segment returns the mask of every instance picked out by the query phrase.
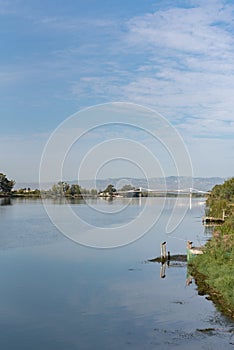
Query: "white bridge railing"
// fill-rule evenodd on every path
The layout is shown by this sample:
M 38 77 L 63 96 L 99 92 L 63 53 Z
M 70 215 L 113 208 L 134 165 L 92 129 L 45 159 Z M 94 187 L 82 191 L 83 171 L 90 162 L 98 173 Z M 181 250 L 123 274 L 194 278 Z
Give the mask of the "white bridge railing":
M 119 193 L 140 193 L 144 192 L 159 193 L 180 194 L 200 194 L 198 193 L 204 194 L 208 194 L 211 192 L 207 191 L 199 190 L 194 188 L 176 189 L 153 189 L 141 187 L 138 188 L 125 191 L 116 191 Z

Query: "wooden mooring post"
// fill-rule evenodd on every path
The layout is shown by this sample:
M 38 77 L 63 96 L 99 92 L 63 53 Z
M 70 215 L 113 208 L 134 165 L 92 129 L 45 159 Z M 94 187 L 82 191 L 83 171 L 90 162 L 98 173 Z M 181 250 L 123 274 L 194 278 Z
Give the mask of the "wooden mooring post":
M 164 243 L 161 243 L 160 247 L 161 253 L 161 260 L 164 261 L 167 259 L 166 244 L 166 242 L 162 242 Z
M 164 242 L 160 244 L 161 257 L 161 261 L 160 276 L 161 278 L 165 278 L 166 276 L 165 271 L 166 273 L 166 267 L 167 255 L 166 246 L 166 242 Z

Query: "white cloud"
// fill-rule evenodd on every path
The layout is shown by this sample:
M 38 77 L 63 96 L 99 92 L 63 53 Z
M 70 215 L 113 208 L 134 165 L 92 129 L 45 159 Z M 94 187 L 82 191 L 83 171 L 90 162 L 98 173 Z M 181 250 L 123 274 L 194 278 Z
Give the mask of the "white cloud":
M 128 39 L 131 44 L 141 45 L 151 50 L 158 48 L 173 50 L 178 50 L 183 52 L 200 53 L 208 53 L 223 51 L 230 48 L 233 40 L 229 33 L 220 25 L 213 25 L 217 22 L 228 25 L 232 18 L 232 8 L 227 6 L 225 8 L 222 4 L 222 0 L 194 7 L 188 8 L 170 8 L 166 10 L 158 11 L 152 14 L 147 14 L 140 17 L 133 18 L 128 24 L 129 28 Z
M 2 66 L 0 73 L 1 84 L 13 83 L 19 80 L 29 86 L 37 81 L 45 86 L 51 85 L 51 91 L 62 99 L 72 99 L 79 102 L 80 107 L 111 101 L 131 101 L 155 109 L 172 122 L 182 134 L 188 144 L 193 144 L 192 153 L 197 165 L 198 157 L 194 154 L 199 137 L 203 146 L 207 145 L 208 158 L 212 162 L 214 143 L 219 144 L 225 156 L 222 160 L 229 162 L 232 156 L 230 142 L 234 129 L 234 119 L 233 115 L 234 105 L 233 95 L 234 89 L 234 56 L 233 17 L 234 5 L 220 0 L 195 0 L 187 2 L 186 8 L 176 6 L 176 2 L 170 2 L 170 7 L 161 5 L 159 10 L 129 19 L 115 18 L 80 18 L 75 15 L 71 17 L 51 17 L 44 14 L 31 13 L 26 15 L 26 8 L 17 14 L 25 17 L 32 25 L 36 33 L 41 36 L 49 34 L 49 40 L 57 42 L 61 36 L 61 43 L 36 54 L 31 51 L 27 63 L 21 58 L 8 67 Z M 0 7 L 3 3 L 1 14 L 11 13 L 13 7 L 0 0 Z M 225 142 L 227 142 L 227 147 L 225 152 Z M 205 170 L 205 160 L 203 165 Z
M 232 97 L 234 88 L 234 50 L 232 30 L 232 15 L 234 7 L 223 3 L 223 1 L 209 1 L 205 3 L 196 0 L 191 8 L 181 8 L 173 7 L 133 18 L 125 23 L 126 31 L 121 33 L 119 40 L 107 46 L 106 51 L 107 56 L 112 55 L 112 70 L 107 69 L 108 65 L 101 65 L 97 62 L 93 63 L 96 75 L 92 73 L 92 69 L 78 81 L 73 82 L 72 93 L 76 96 L 82 97 L 89 95 L 97 100 L 106 101 L 124 100 L 139 103 L 156 109 L 178 125 L 183 118 L 182 128 L 184 127 L 185 117 L 212 120 L 216 119 L 226 121 L 233 119 L 234 102 Z M 211 136 L 215 126 L 220 127 L 220 134 L 224 133 L 229 130 L 223 125 L 215 123 L 209 130 Z M 129 65 L 130 58 L 134 61 L 133 66 Z M 114 55 L 114 51 L 120 55 L 121 59 Z M 194 130 L 190 129 L 191 135 Z

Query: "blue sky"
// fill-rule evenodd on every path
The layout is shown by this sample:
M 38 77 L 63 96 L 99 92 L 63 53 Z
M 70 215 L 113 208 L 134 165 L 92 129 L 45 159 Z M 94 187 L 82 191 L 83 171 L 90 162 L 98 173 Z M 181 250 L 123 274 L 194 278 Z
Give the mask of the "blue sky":
M 83 108 L 102 103 L 124 101 L 138 104 L 154 109 L 165 117 L 181 134 L 190 153 L 195 176 L 232 176 L 234 171 L 233 153 L 234 109 L 234 37 L 233 32 L 234 6 L 232 1 L 213 0 L 169 1 L 158 0 L 116 1 L 111 0 L 89 1 L 62 0 L 58 1 L 0 0 L 0 112 L 1 117 L 0 140 L 1 153 L 0 157 L 1 171 L 17 181 L 37 181 L 41 154 L 46 141 L 53 130 L 69 116 Z

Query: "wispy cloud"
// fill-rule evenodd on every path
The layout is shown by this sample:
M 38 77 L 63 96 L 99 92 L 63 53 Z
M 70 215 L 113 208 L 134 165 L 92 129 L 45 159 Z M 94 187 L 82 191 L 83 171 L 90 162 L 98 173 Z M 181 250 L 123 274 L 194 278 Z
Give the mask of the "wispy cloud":
M 93 16 L 88 13 L 82 15 L 77 11 L 66 13 L 42 6 L 38 9 L 19 0 L 9 2 L 0 0 L 0 15 L 17 18 L 17 27 L 23 37 L 13 36 L 9 52 L 14 54 L 9 62 L 0 59 L 0 78 L 2 91 L 6 87 L 5 100 L 14 99 L 21 98 L 24 91 L 26 104 L 35 103 L 42 108 L 42 100 L 46 109 L 39 110 L 40 115 L 48 115 L 46 108 L 50 106 L 51 120 L 63 103 L 74 104 L 80 108 L 111 101 L 129 101 L 153 108 L 165 116 L 178 129 L 189 144 L 200 139 L 203 145 L 209 142 L 212 147 L 220 141 L 221 149 L 225 150 L 222 141 L 231 140 L 234 130 L 234 120 L 233 116 L 234 104 L 233 96 L 234 88 L 234 29 L 233 20 L 234 6 L 231 1 L 217 0 L 157 1 L 152 8 L 145 6 L 146 11 L 140 15 L 133 15 L 129 11 L 125 17 L 113 14 Z M 15 52 L 12 48 L 17 39 L 28 40 L 29 46 Z M 57 103 L 59 107 L 53 115 L 53 108 Z M 22 33 L 19 23 L 24 24 Z M 7 87 L 12 85 L 12 93 Z M 29 108 L 28 113 L 36 111 Z M 47 122 L 42 118 L 41 124 Z
M 178 126 L 185 130 L 185 117 L 188 121 L 196 119 L 219 120 L 227 121 L 231 118 L 234 107 L 233 97 L 234 83 L 234 62 L 233 16 L 234 6 L 221 0 L 202 2 L 198 0 L 188 2 L 186 7 L 172 5 L 153 12 L 144 14 L 127 20 L 103 18 L 81 18 L 77 17 L 45 16 L 35 13 L 27 14 L 33 24 L 45 32 L 50 31 L 55 38 L 62 34 L 69 42 L 58 50 L 51 49 L 43 58 L 41 54 L 27 66 L 21 65 L 21 72 L 26 71 L 25 79 L 37 79 L 41 81 L 49 78 L 63 81 L 65 90 L 63 94 L 67 99 L 69 94 L 83 106 L 95 103 L 120 100 L 135 102 L 155 108 Z M 7 82 L 18 78 L 18 74 L 2 72 L 2 80 Z M 5 1 L 3 8 L 10 9 Z M 225 123 L 221 130 L 225 133 Z M 61 88 L 57 95 L 62 96 Z M 21 15 L 25 16 L 25 9 Z M 184 124 L 179 125 L 182 119 Z
M 160 47 L 165 51 L 166 49 L 178 51 L 185 53 L 204 54 L 209 54 L 216 53 L 220 51 L 228 50 L 233 42 L 232 38 L 229 34 L 230 23 L 232 20 L 232 14 L 233 8 L 230 6 L 224 6 L 222 1 L 211 2 L 207 2 L 190 8 L 172 8 L 156 12 L 152 14 L 147 14 L 143 16 L 134 18 L 128 23 L 129 28 L 128 41 L 132 44 L 140 45 L 148 49 L 153 50 Z
M 9 66 L 7 68 L 6 66 L 4 70 L 2 66 L 2 69 L 0 71 L 0 86 L 4 86 L 4 87 L 8 84 L 9 84 L 13 82 L 19 81 L 23 76 L 19 71 L 12 71 Z
M 205 3 L 198 1 L 192 1 L 190 7 L 185 8 L 176 6 L 139 16 L 125 22 L 123 26 L 125 30 L 121 32 L 120 39 L 106 48 L 106 56 L 103 60 L 104 64 L 111 56 L 116 68 L 108 71 L 108 65 L 95 65 L 95 75 L 90 68 L 90 74 L 84 75 L 79 81 L 73 82 L 72 91 L 76 97 L 83 93 L 104 101 L 108 99 L 114 101 L 120 99 L 140 103 L 154 108 L 163 113 L 174 123 L 179 124 L 181 119 L 190 118 L 213 120 L 223 120 L 223 127 L 218 123 L 213 123 L 213 127 L 206 131 L 211 134 L 215 131 L 214 126 L 219 127 L 221 134 L 226 132 L 231 133 L 225 122 L 232 118 L 232 112 L 234 108 L 233 96 L 234 84 L 234 68 L 233 63 L 234 59 L 233 18 L 234 6 L 221 1 L 209 1 Z M 134 65 L 129 64 L 130 59 L 134 60 Z M 197 133 L 200 129 L 200 124 L 198 124 Z M 118 51 L 121 58 L 116 55 Z
M 7 0 L 0 0 L 0 16 L 11 15 L 15 15 L 17 11 L 16 12 L 15 4 L 19 1 L 15 0 L 14 2 Z

